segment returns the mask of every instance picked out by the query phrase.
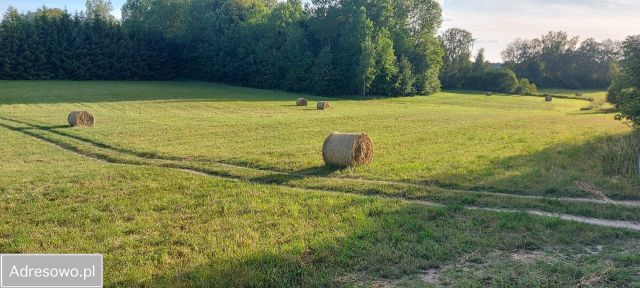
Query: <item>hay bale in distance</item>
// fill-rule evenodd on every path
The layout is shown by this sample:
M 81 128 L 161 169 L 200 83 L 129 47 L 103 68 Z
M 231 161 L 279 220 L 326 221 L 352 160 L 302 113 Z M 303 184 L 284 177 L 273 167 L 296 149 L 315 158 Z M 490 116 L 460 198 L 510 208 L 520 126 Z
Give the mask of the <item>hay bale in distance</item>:
M 307 99 L 303 98 L 298 98 L 296 101 L 296 106 L 307 106 L 308 104 L 308 103 Z
M 487 96 L 491 96 L 494 94 L 491 92 L 486 92 L 485 95 Z
M 582 92 L 579 92 L 574 95 L 577 97 L 582 97 L 583 96 Z
M 329 109 L 329 102 L 323 101 L 319 102 L 317 102 L 317 110 L 324 110 Z
M 368 164 L 372 161 L 374 149 L 373 148 L 373 144 L 367 134 L 361 133 L 345 133 L 333 132 L 324 141 L 322 152 L 324 162 L 328 165 L 340 167 L 350 167 Z
M 551 102 L 553 99 L 553 97 L 549 95 L 545 96 L 545 101 L 547 102 Z
M 94 116 L 89 113 L 86 111 L 72 111 L 68 116 L 68 122 L 71 127 L 92 127 L 94 124 L 94 120 L 95 122 Z

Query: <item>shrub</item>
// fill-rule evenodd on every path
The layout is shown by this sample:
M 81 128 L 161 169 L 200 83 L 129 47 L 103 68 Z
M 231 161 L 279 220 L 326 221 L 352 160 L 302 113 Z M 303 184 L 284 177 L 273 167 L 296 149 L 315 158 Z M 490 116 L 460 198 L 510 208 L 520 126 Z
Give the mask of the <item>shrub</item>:
M 533 83 L 529 83 L 531 82 L 527 79 L 523 78 L 519 80 L 518 86 L 515 91 L 516 94 L 525 95 L 533 95 L 538 93 L 537 86 Z
M 492 70 L 488 71 L 485 75 L 484 84 L 487 90 L 498 92 L 511 93 L 515 92 L 519 84 L 518 80 L 515 74 L 512 70 L 508 69 L 501 68 L 501 69 Z
M 617 95 L 617 100 L 616 106 L 619 110 L 620 114 L 615 117 L 619 120 L 627 120 L 631 121 L 634 126 L 640 127 L 640 90 L 636 88 L 627 88 L 620 91 Z
M 625 73 L 623 74 L 620 66 L 617 62 L 611 66 L 612 81 L 608 89 L 607 97 L 607 101 L 612 104 L 619 104 L 618 98 L 618 94 L 626 87 L 632 86 L 632 82 Z

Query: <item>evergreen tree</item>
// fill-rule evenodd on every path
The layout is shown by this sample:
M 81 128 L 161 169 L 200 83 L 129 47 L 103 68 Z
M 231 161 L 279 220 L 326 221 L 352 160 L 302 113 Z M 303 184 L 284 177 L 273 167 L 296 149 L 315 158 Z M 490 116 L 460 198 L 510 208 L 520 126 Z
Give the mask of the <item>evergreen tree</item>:
M 311 92 L 322 95 L 330 95 L 338 93 L 336 92 L 334 78 L 335 72 L 333 64 L 331 48 L 327 45 L 321 49 L 319 54 L 314 63 L 311 74 L 311 81 L 310 85 L 311 89 Z
M 145 80 L 193 79 L 328 95 L 373 95 L 388 96 L 433 93 L 439 89 L 438 75 L 442 62 L 442 49 L 434 35 L 440 21 L 441 10 L 436 0 L 389 0 L 373 1 L 351 0 L 316 0 L 313 6 L 304 6 L 300 0 L 281 2 L 274 0 L 127 0 L 122 10 L 122 23 L 111 15 L 112 6 L 109 0 L 86 0 L 86 11 L 73 15 L 63 10 L 44 7 L 35 11 L 22 14 L 10 8 L 0 23 L 0 79 Z
M 305 90 L 308 86 L 309 79 L 307 78 L 312 62 L 312 55 L 310 50 L 310 46 L 304 35 L 304 31 L 298 25 L 291 25 L 288 30 L 287 40 L 285 49 L 286 73 L 284 84 L 284 89 L 291 91 L 300 92 Z
M 490 64 L 486 62 L 484 55 L 484 50 L 482 47 L 478 52 L 472 65 L 471 71 L 468 78 L 465 82 L 465 88 L 476 89 L 480 90 L 484 88 L 483 80 L 487 72 L 491 69 Z

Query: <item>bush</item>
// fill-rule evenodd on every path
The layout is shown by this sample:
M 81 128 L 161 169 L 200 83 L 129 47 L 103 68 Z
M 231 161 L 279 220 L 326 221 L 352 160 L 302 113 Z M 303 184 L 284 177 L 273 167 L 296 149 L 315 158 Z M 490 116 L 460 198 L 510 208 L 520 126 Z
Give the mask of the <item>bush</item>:
M 510 93 L 514 93 L 518 87 L 519 83 L 515 73 L 509 69 L 500 68 L 502 69 L 491 70 L 486 73 L 484 79 L 484 85 L 486 88 L 486 90 L 497 92 Z
M 519 80 L 518 86 L 515 91 L 516 94 L 525 95 L 530 96 L 538 93 L 537 86 L 533 83 L 529 83 L 531 82 L 527 79 L 523 78 Z
M 617 93 L 617 100 L 616 107 L 618 108 L 620 113 L 617 117 L 617 119 L 622 120 L 628 120 L 632 122 L 635 127 L 640 127 L 640 90 L 636 88 L 627 88 Z
M 607 101 L 612 104 L 619 104 L 618 98 L 618 94 L 626 87 L 632 86 L 632 82 L 631 79 L 628 79 L 628 76 L 622 73 L 622 69 L 618 63 L 616 63 L 611 66 L 612 81 L 608 89 L 607 97 Z

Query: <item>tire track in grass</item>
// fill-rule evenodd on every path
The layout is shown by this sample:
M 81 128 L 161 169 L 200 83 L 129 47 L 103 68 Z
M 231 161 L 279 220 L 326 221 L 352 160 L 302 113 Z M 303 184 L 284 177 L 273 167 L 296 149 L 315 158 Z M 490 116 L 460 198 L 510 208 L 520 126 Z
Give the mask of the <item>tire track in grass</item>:
M 624 228 L 632 230 L 640 231 L 640 222 L 631 221 L 613 220 L 564 214 L 547 212 L 535 210 L 526 210 L 508 209 L 468 206 L 460 206 L 469 210 L 486 211 L 502 213 L 524 213 L 535 216 L 554 218 L 558 218 L 562 220 L 615 228 Z M 416 204 L 424 206 L 441 207 L 445 207 L 449 205 L 429 201 L 409 199 L 379 195 L 364 195 L 338 191 L 317 189 L 312 189 L 281 185 L 271 184 L 273 185 L 310 192 L 320 192 L 331 193 L 341 195 L 345 195 L 365 197 L 378 199 L 391 200 L 397 200 L 409 204 Z M 177 169 L 185 172 L 197 175 L 209 177 L 213 177 L 241 182 L 247 182 L 237 179 L 230 179 L 210 174 L 205 172 L 189 169 Z
M 162 165 L 154 165 L 150 163 L 117 159 L 103 154 L 95 153 L 88 153 L 69 144 L 63 144 L 45 136 L 34 133 L 25 129 L 12 126 L 0 123 L 0 127 L 29 136 L 63 150 L 76 155 L 85 159 L 101 161 L 110 164 L 132 165 L 142 167 L 165 168 L 201 176 L 210 177 L 226 180 L 265 185 L 265 183 L 221 175 L 218 173 L 214 173 L 186 167 Z M 640 223 L 633 221 L 612 220 L 572 215 L 547 212 L 535 210 L 523 210 L 494 208 L 471 206 L 466 205 L 461 207 L 468 210 L 485 211 L 501 213 L 523 213 L 534 216 L 552 218 L 557 218 L 566 221 L 570 221 L 606 227 L 627 229 L 631 230 L 640 231 Z M 355 196 L 379 199 L 400 201 L 407 204 L 411 204 L 434 207 L 445 207 L 448 205 L 429 201 L 408 199 L 381 195 L 363 195 L 334 190 L 312 189 L 276 184 L 267 184 L 301 191 L 329 193 L 338 195 Z
M 632 207 L 640 207 L 640 201 L 634 200 L 606 200 L 591 198 L 559 197 L 553 197 L 530 195 L 525 195 L 483 191 L 466 190 L 447 188 L 435 185 L 428 185 L 406 182 L 402 182 L 356 178 L 332 177 L 316 175 L 312 173 L 302 173 L 288 172 L 277 170 L 244 166 L 220 161 L 195 161 L 180 157 L 164 156 L 151 152 L 144 152 L 136 151 L 132 149 L 117 147 L 80 136 L 73 135 L 55 130 L 55 128 L 61 128 L 67 126 L 57 126 L 47 127 L 20 120 L 13 119 L 0 116 L 0 119 L 26 125 L 35 129 L 52 133 L 64 137 L 73 139 L 101 149 L 106 149 L 114 152 L 151 160 L 187 162 L 213 164 L 230 168 L 263 172 L 284 176 L 303 177 L 315 177 L 339 181 L 354 182 L 383 185 L 394 185 L 403 186 L 409 188 L 424 189 L 428 190 L 433 189 L 439 189 L 450 192 L 475 195 L 486 195 L 533 200 L 549 200 L 565 202 L 616 205 Z

